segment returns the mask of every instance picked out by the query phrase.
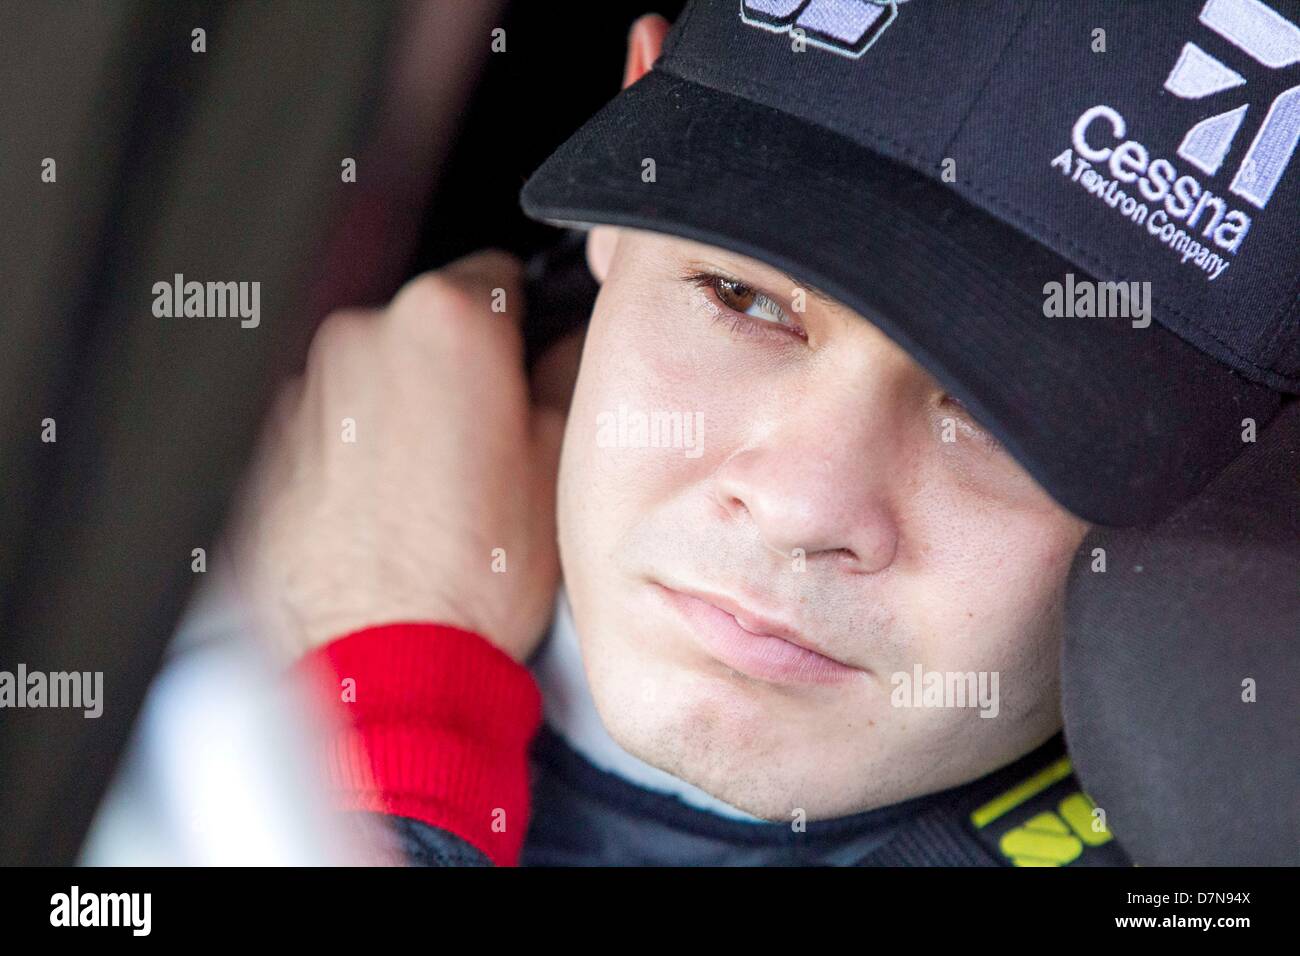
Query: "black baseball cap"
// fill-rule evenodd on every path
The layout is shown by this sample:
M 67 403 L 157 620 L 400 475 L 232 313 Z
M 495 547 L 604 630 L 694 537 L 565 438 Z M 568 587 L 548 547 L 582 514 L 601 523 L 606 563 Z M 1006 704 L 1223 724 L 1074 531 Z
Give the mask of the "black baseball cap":
M 695 0 L 678 19 L 654 68 L 605 107 L 537 169 L 521 193 L 526 214 L 555 223 L 621 225 L 679 235 L 763 260 L 830 294 L 881 328 L 952 392 L 1065 508 L 1099 525 L 1132 526 L 1159 520 L 1194 495 L 1246 448 L 1252 421 L 1259 432 L 1300 387 L 1300 160 L 1300 4 L 1286 0 L 1186 0 L 1123 4 L 1090 0 Z M 1118 283 L 1136 283 L 1128 314 L 1088 317 L 1083 298 L 1089 287 L 1115 311 Z M 1131 313 L 1149 289 L 1149 319 Z

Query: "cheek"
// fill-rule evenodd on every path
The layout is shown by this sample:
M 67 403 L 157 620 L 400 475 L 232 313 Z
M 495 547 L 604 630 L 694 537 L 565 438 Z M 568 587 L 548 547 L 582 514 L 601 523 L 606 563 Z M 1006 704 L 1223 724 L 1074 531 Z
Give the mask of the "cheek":
M 933 502 L 922 546 L 910 557 L 917 562 L 912 582 L 916 602 L 926 610 L 924 658 L 937 670 L 997 670 L 1014 672 L 1046 667 L 1045 661 L 1055 659 L 1066 576 L 1086 528 L 1045 498 L 1028 508 L 1011 508 L 988 502 L 976 502 L 955 493 L 945 500 Z
M 708 333 L 706 318 L 691 313 L 683 319 L 681 306 L 660 313 L 612 294 L 598 304 L 588 336 L 567 427 L 561 477 L 564 506 L 569 514 L 590 513 L 590 532 L 604 535 L 625 528 L 657 505 L 703 479 L 755 417 L 754 410 L 736 399 L 743 391 L 733 368 L 727 369 L 727 345 Z
M 638 423 L 649 423 L 651 413 L 677 412 L 681 417 L 697 409 L 703 400 L 692 391 L 689 370 L 663 333 L 664 319 L 621 299 L 609 284 L 602 290 L 588 331 L 566 427 L 558 485 L 558 529 L 563 568 L 576 613 L 585 606 L 594 609 L 604 600 L 618 599 L 617 566 L 624 543 L 656 505 L 692 479 L 700 457 L 687 457 L 687 449 L 649 447 L 650 433 Z M 695 444 L 696 420 L 692 417 L 690 437 Z

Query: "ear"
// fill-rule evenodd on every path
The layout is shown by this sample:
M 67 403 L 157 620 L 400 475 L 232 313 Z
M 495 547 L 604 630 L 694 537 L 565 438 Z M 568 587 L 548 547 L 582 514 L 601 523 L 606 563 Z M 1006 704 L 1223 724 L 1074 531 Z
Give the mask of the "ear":
M 659 56 L 666 36 L 670 29 L 669 21 L 657 14 L 648 14 L 636 19 L 629 34 L 627 56 L 623 84 L 625 88 L 640 79 L 652 66 Z
M 618 238 L 618 227 L 603 225 L 593 227 L 588 233 L 586 243 L 586 256 L 589 269 L 596 281 L 603 284 L 607 275 Z

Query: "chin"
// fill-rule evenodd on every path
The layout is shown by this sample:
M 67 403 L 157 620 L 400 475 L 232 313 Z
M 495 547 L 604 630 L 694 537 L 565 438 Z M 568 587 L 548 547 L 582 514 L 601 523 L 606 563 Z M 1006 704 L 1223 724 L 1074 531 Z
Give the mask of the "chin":
M 826 769 L 836 764 L 823 749 L 810 748 L 804 735 L 784 733 L 781 711 L 760 687 L 734 673 L 705 673 L 669 663 L 632 661 L 625 657 L 615 672 L 592 667 L 592 693 L 605 728 L 619 746 L 639 759 L 682 780 L 747 813 L 773 822 L 790 823 L 794 809 L 800 809 L 809 820 L 857 812 L 870 802 L 870 795 L 853 792 Z M 862 763 L 856 760 L 840 761 L 853 768 L 852 777 L 859 786 L 873 776 L 862 772 Z M 666 690 L 646 696 L 647 686 Z

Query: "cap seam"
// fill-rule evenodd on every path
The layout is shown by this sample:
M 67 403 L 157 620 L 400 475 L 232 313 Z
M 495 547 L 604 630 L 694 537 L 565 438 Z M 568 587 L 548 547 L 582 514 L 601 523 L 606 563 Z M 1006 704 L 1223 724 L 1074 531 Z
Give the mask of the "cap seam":
M 1004 60 L 1014 40 L 1018 38 L 1030 19 L 1032 11 L 1028 6 L 1022 13 L 1020 21 L 1016 28 L 1007 35 L 1002 48 L 994 59 L 985 75 L 984 81 L 977 94 L 973 98 L 957 124 L 952 134 L 945 142 L 941 150 L 944 156 L 950 155 L 951 149 L 964 130 L 967 121 L 987 92 L 990 81 Z
M 688 29 L 695 10 L 695 4 L 688 4 L 680 17 L 678 23 L 672 31 L 669 38 L 661 52 L 662 59 L 666 60 L 672 57 Z
M 1284 353 L 1284 349 L 1277 344 L 1283 329 L 1289 324 L 1288 313 L 1293 317 L 1300 316 L 1300 277 L 1297 277 L 1296 281 L 1287 297 L 1288 303 L 1284 301 L 1281 311 L 1265 346 L 1274 356 L 1274 365 L 1279 361 L 1278 356 Z

